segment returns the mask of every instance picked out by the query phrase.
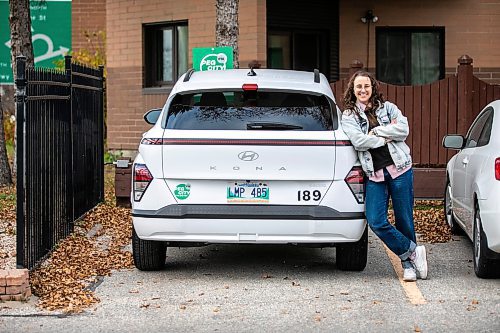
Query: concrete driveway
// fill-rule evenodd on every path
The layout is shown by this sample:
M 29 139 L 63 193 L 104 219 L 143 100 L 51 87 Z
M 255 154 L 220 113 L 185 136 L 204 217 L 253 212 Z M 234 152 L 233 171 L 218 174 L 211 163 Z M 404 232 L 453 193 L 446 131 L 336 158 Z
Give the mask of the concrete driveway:
M 455 236 L 453 240 L 444 244 L 427 244 L 429 264 L 429 280 L 407 283 L 400 280 L 383 245 L 374 235 L 370 233 L 369 264 L 363 272 L 340 272 L 335 265 L 335 250 L 280 246 L 223 245 L 184 249 L 169 248 L 166 269 L 160 272 L 141 272 L 135 269 L 115 272 L 95 288 L 101 303 L 83 313 L 66 316 L 60 313 L 46 312 L 36 309 L 34 299 L 27 303 L 0 303 L 0 332 L 270 332 L 311 332 L 315 331 L 336 332 L 444 332 L 461 331 L 500 332 L 500 280 L 484 280 L 474 277 L 472 261 L 472 245 L 465 237 Z

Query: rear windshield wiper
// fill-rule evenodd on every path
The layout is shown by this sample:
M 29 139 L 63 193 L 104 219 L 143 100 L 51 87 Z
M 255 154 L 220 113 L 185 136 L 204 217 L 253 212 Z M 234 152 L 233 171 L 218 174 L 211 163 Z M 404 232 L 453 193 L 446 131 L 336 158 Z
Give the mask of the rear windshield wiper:
M 286 130 L 303 129 L 303 127 L 301 126 L 291 124 L 272 122 L 253 122 L 247 124 L 247 130 Z

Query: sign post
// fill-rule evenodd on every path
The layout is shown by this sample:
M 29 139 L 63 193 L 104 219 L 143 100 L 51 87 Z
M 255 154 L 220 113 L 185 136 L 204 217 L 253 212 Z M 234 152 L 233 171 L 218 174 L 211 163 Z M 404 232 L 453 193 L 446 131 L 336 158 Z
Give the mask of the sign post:
M 233 47 L 211 47 L 209 48 L 193 48 L 193 67 L 195 71 L 203 71 L 224 70 L 233 68 Z
M 71 49 L 71 0 L 47 0 L 43 1 L 35 0 L 30 0 L 30 11 L 32 27 L 32 36 L 34 55 L 34 61 L 36 66 L 48 68 L 56 68 L 54 60 L 63 59 L 65 54 Z M 0 0 L 0 84 L 13 84 L 13 79 L 11 61 L 9 14 L 9 0 Z

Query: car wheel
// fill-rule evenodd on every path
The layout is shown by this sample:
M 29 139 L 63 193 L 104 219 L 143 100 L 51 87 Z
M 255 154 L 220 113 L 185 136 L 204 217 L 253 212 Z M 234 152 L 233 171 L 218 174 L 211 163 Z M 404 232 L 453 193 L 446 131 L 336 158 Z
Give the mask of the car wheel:
M 350 243 L 340 244 L 336 246 L 336 263 L 338 268 L 342 270 L 349 271 L 361 271 L 365 268 L 367 263 L 368 241 L 368 229 L 366 226 L 365 230 L 360 240 L 354 243 Z
M 489 259 L 487 256 L 488 252 L 490 251 L 487 246 L 487 240 L 482 227 L 480 209 L 478 203 L 476 202 L 475 206 L 473 240 L 474 268 L 475 273 L 478 277 L 483 278 L 492 278 L 500 276 L 500 260 Z
M 455 219 L 453 216 L 451 204 L 451 185 L 449 180 L 447 180 L 445 189 L 444 200 L 444 212 L 446 221 L 451 230 L 452 234 L 457 235 L 462 233 L 462 231 L 458 224 L 457 224 Z
M 133 228 L 132 243 L 133 255 L 134 263 L 137 268 L 142 271 L 151 271 L 160 270 L 164 268 L 166 257 L 166 242 L 157 241 L 143 240 L 139 238 L 134 229 Z

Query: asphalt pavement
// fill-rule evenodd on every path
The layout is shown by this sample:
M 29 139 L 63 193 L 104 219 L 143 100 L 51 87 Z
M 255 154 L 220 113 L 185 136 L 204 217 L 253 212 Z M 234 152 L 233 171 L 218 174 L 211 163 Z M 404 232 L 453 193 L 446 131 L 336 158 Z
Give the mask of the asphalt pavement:
M 82 313 L 69 315 L 57 312 L 38 310 L 34 296 L 28 303 L 12 302 L 0 303 L 0 332 L 250 332 L 452 332 L 457 331 L 500 332 L 500 279 L 490 280 L 479 279 L 473 274 L 472 245 L 465 236 L 454 236 L 452 241 L 442 244 L 427 244 L 429 267 L 429 279 L 418 281 L 409 286 L 419 291 L 423 301 L 416 305 L 406 291 L 408 286 L 400 281 L 381 242 L 370 232 L 369 263 L 363 272 L 342 272 L 335 267 L 335 250 L 331 248 L 320 249 L 289 246 L 253 245 L 217 245 L 195 248 L 168 248 L 167 266 L 161 272 L 142 272 L 135 269 L 114 272 L 95 288 L 101 302 Z

